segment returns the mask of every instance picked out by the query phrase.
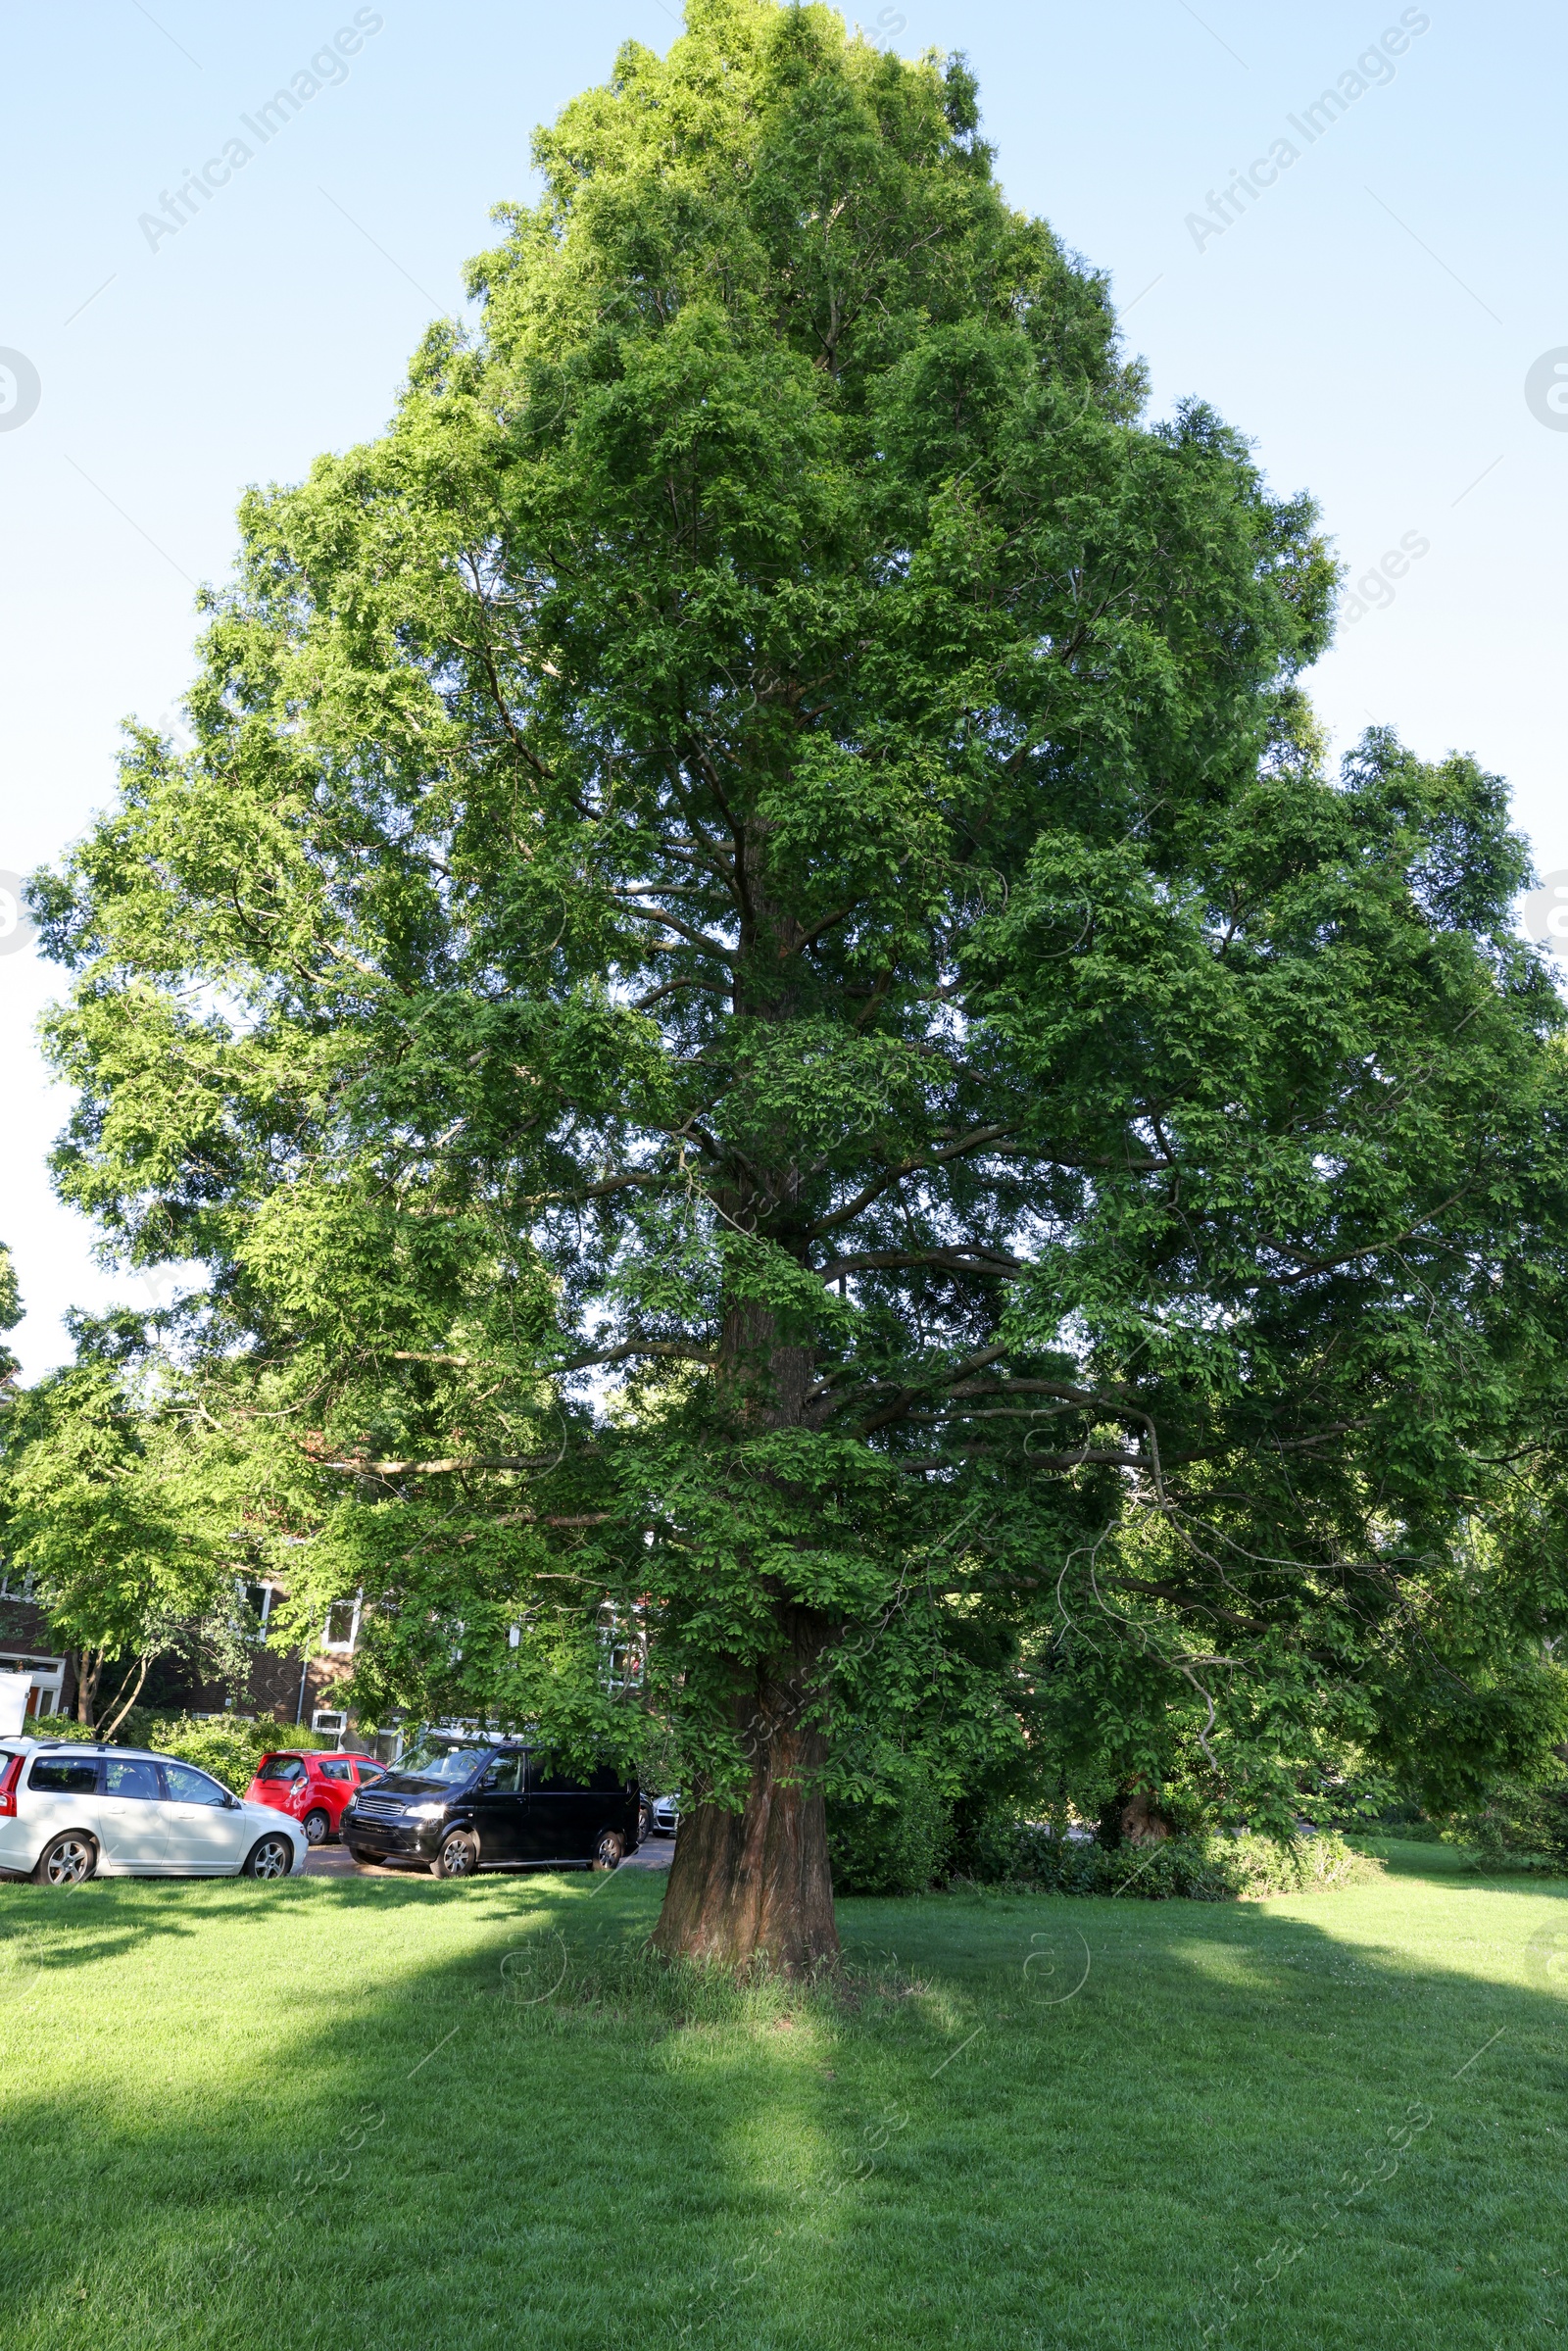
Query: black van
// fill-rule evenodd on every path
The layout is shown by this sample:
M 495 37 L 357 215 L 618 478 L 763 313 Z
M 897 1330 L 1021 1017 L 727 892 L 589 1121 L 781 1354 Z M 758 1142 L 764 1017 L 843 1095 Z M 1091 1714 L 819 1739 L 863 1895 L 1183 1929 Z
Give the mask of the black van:
M 639 1788 L 610 1766 L 583 1780 L 562 1776 L 546 1749 L 490 1738 L 431 1734 L 425 1737 L 370 1787 L 361 1788 L 342 1815 L 339 1831 L 355 1862 L 418 1862 L 440 1878 L 465 1877 L 480 1869 L 554 1866 L 613 1867 L 639 1843 Z

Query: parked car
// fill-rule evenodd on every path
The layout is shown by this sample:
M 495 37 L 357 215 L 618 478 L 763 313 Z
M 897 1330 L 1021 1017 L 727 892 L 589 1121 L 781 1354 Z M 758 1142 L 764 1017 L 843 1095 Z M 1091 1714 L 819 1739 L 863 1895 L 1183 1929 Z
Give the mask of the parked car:
M 678 1829 L 680 1796 L 677 1790 L 655 1797 L 652 1804 L 652 1832 L 657 1835 L 674 1837 Z
M 301 1865 L 309 1846 L 297 1824 L 235 1795 L 194 1765 L 145 1751 L 74 1741 L 52 1744 L 26 1739 L 0 1746 L 0 1872 L 58 1886 L 75 1886 L 94 1876 L 245 1875 L 266 1879 L 286 1876 Z
M 610 1765 L 581 1780 L 561 1774 L 547 1750 L 507 1740 L 430 1735 L 386 1772 L 374 1787 L 360 1790 L 342 1816 L 342 1834 L 356 1862 L 413 1862 L 428 1867 L 439 1878 L 463 1878 L 480 1869 L 551 1866 L 613 1867 L 640 1842 L 638 1786 Z
M 311 1846 L 322 1844 L 339 1834 L 342 1814 L 360 1788 L 382 1777 L 385 1767 L 369 1755 L 327 1753 L 311 1750 L 279 1750 L 263 1755 L 245 1795 L 247 1801 L 271 1807 L 298 1821 Z

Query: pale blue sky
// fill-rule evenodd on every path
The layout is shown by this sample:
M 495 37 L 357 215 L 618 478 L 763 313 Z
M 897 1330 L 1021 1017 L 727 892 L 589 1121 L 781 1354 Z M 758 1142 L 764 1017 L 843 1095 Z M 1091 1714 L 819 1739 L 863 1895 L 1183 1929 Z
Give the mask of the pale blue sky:
M 1543 869 L 1568 867 L 1559 725 L 1568 439 L 1526 405 L 1526 371 L 1568 340 L 1562 165 L 1568 13 L 1547 4 L 1405 10 L 1368 0 L 1201 0 L 868 5 L 866 28 L 908 55 L 930 46 L 969 53 L 1005 189 L 1111 275 L 1131 347 L 1150 363 L 1155 411 L 1199 393 L 1251 437 L 1276 488 L 1310 488 L 1358 579 L 1388 552 L 1427 542 L 1378 607 L 1350 626 L 1310 682 L 1340 744 L 1376 716 L 1429 756 L 1461 746 L 1507 775 Z M 193 583 L 226 572 L 236 497 L 249 481 L 298 477 L 315 453 L 377 431 L 425 319 L 459 305 L 462 261 L 491 240 L 490 205 L 530 193 L 529 131 L 580 87 L 606 77 L 621 38 L 665 47 L 677 25 L 662 0 L 588 0 L 569 10 L 470 0 L 388 5 L 345 72 L 263 146 L 241 123 L 357 14 L 330 0 L 269 0 L 241 11 L 206 0 L 32 5 L 0 8 L 8 216 L 0 340 L 38 370 L 36 412 L 0 435 L 0 871 L 51 857 L 111 796 L 118 720 L 173 713 L 191 667 Z M 19 1343 L 28 1378 L 64 1356 L 61 1309 L 147 1293 L 92 1265 L 89 1234 L 50 1200 L 42 1159 L 67 1104 L 46 1087 L 31 1031 L 59 977 L 27 949 L 0 956 L 0 1084 L 7 1115 L 0 1214 L 30 1309 Z M 151 249 L 137 219 L 237 135 L 256 152 L 195 218 Z M 1299 154 L 1216 235 L 1187 221 L 1282 138 Z M 1312 142 L 1291 125 L 1347 73 L 1369 85 Z M 1389 64 L 1355 65 L 1402 17 L 1408 43 Z

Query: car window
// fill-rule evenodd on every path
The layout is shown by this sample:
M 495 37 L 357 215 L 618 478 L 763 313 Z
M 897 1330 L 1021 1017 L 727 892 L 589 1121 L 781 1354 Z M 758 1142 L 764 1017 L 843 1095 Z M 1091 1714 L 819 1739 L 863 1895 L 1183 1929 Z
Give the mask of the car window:
M 478 1785 L 480 1792 L 511 1793 L 520 1791 L 523 1758 L 520 1752 L 497 1756 L 487 1770 Z
M 303 1780 L 306 1776 L 305 1766 L 301 1760 L 295 1757 L 271 1757 L 265 1762 L 258 1776 L 264 1782 L 276 1782 L 291 1783 Z
M 156 1765 L 147 1759 L 132 1757 L 107 1757 L 105 1761 L 105 1792 L 112 1796 L 157 1801 L 163 1798 Z
M 593 1772 L 588 1781 L 589 1788 L 596 1793 L 607 1793 L 618 1791 L 623 1786 L 623 1777 L 615 1766 L 602 1766 Z
M 540 1794 L 581 1792 L 581 1781 L 560 1771 L 558 1758 L 546 1752 L 534 1752 L 529 1759 L 528 1784 L 531 1790 Z
M 322 1760 L 318 1767 L 321 1777 L 329 1781 L 348 1782 L 352 1777 L 351 1768 L 346 1762 L 331 1760 Z
M 167 1762 L 162 1766 L 170 1799 L 173 1801 L 220 1806 L 225 1802 L 226 1791 L 206 1774 L 188 1765 L 175 1762 Z
M 361 1785 L 367 1785 L 383 1776 L 386 1766 L 361 1761 L 356 1766 L 358 1778 Z
M 471 1741 L 455 1742 L 427 1738 L 416 1743 L 397 1767 L 400 1777 L 410 1777 L 454 1784 L 465 1784 L 491 1751 L 489 1742 Z
M 29 1789 L 74 1795 L 89 1795 L 97 1791 L 97 1761 L 91 1758 L 37 1758 L 32 1764 L 28 1780 Z

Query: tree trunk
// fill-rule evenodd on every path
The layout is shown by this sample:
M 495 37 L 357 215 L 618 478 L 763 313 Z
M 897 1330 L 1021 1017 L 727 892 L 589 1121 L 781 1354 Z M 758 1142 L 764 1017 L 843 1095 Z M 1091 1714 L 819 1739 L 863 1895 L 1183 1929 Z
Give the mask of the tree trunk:
M 1097 1839 L 1102 1846 L 1113 1849 L 1124 1843 L 1140 1844 L 1163 1840 L 1171 1834 L 1169 1823 L 1160 1812 L 1151 1792 L 1135 1784 L 1123 1784 L 1101 1811 Z
M 827 1741 L 811 1719 L 822 1697 L 822 1665 L 832 1633 L 826 1617 L 773 1592 L 774 1639 L 769 1655 L 737 1666 L 731 1723 L 751 1769 L 744 1806 L 738 1813 L 703 1797 L 684 1812 L 654 1946 L 668 1957 L 685 1956 L 741 1970 L 758 1963 L 797 1976 L 839 1956 L 820 1779 Z M 738 1437 L 746 1432 L 802 1428 L 814 1370 L 810 1347 L 790 1343 L 769 1303 L 731 1298 L 721 1319 L 718 1383 Z M 765 825 L 752 818 L 739 848 L 745 885 L 736 1014 L 784 1025 L 797 1013 L 799 925 L 768 901 Z M 787 1134 L 769 1164 L 734 1168 L 732 1189 L 720 1188 L 716 1206 L 734 1231 L 767 1233 L 789 1249 L 801 1183 Z
M 779 1609 L 780 1652 L 736 1696 L 733 1725 L 753 1767 L 743 1810 L 736 1812 L 701 1799 L 682 1814 L 668 1885 L 653 1943 L 663 1955 L 693 1957 L 741 1970 L 759 1963 L 790 1975 L 800 1975 L 838 1956 L 822 1794 L 815 1783 L 827 1753 L 822 1733 L 807 1720 L 817 1693 L 817 1675 L 828 1633 L 824 1621 L 798 1608 Z
M 151 1660 L 151 1651 L 140 1658 L 133 1681 L 128 1667 L 111 1707 L 112 1719 L 100 1727 L 100 1737 L 106 1740 L 113 1738 L 135 1701 L 145 1681 Z
M 84 1650 L 76 1654 L 75 1719 L 80 1724 L 92 1729 L 95 1724 L 95 1699 L 103 1663 L 103 1651 Z

